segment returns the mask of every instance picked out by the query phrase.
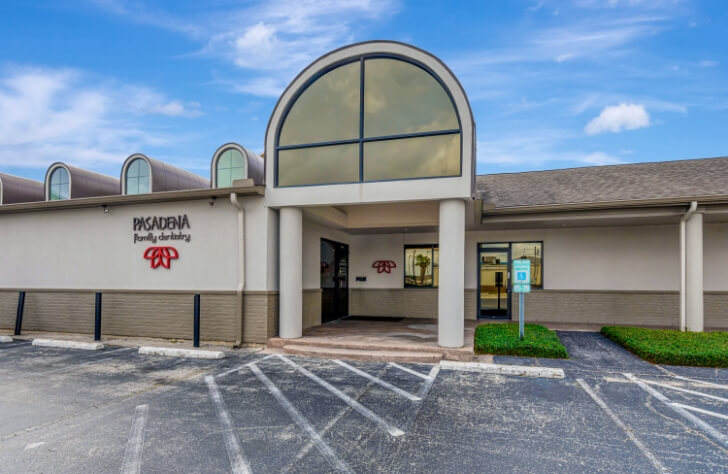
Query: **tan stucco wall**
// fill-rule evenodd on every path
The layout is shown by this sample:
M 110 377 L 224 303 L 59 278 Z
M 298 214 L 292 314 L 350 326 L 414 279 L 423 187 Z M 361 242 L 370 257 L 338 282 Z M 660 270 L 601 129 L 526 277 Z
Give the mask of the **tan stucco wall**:
M 276 336 L 278 332 L 278 291 L 251 291 L 244 294 L 244 315 L 243 342 L 248 343 L 257 343 L 261 344 L 267 342 L 268 338 Z

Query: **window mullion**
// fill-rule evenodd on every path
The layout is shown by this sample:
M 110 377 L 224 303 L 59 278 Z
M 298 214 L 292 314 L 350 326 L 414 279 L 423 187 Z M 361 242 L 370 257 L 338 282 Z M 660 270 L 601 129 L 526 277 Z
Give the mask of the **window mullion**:
M 359 116 L 360 120 L 359 129 L 359 182 L 363 182 L 364 178 L 363 146 L 364 124 L 364 112 L 365 102 L 364 98 L 365 88 L 364 82 L 365 72 L 364 70 L 365 66 L 365 61 L 363 56 L 360 60 L 360 112 Z

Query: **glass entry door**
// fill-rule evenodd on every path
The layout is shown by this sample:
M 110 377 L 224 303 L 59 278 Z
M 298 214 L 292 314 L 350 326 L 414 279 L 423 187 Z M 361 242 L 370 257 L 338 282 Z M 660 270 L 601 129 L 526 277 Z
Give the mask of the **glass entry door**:
M 478 314 L 479 318 L 510 319 L 510 273 L 509 269 L 510 257 L 510 249 L 508 244 L 501 245 L 494 248 L 485 247 L 479 249 L 479 285 Z
M 349 249 L 348 245 L 321 238 L 321 274 L 322 304 L 322 323 L 334 320 L 348 315 L 348 263 Z

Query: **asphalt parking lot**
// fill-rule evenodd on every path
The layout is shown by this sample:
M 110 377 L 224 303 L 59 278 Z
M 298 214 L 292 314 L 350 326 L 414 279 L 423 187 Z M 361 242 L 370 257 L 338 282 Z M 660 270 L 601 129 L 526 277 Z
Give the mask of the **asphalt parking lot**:
M 563 367 L 565 379 L 530 378 L 455 371 L 428 365 L 343 362 L 238 351 L 221 360 L 193 360 L 139 355 L 134 349 L 113 347 L 99 351 L 41 348 L 22 341 L 0 344 L 0 472 L 238 472 L 725 472 L 728 465 L 728 370 L 658 367 L 639 360 L 596 333 L 559 333 L 573 357 L 567 361 L 496 357 L 496 363 Z

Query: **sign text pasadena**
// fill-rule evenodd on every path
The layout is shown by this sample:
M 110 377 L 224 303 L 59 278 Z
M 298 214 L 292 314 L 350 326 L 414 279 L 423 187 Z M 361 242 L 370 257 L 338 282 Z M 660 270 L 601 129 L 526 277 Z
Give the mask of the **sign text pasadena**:
M 141 242 L 147 242 L 156 244 L 159 241 L 165 241 L 169 240 L 191 242 L 191 234 L 182 232 L 182 230 L 191 228 L 188 216 L 185 214 L 174 216 L 161 216 L 139 217 L 133 217 L 134 243 Z M 167 233 L 163 231 L 171 231 Z

